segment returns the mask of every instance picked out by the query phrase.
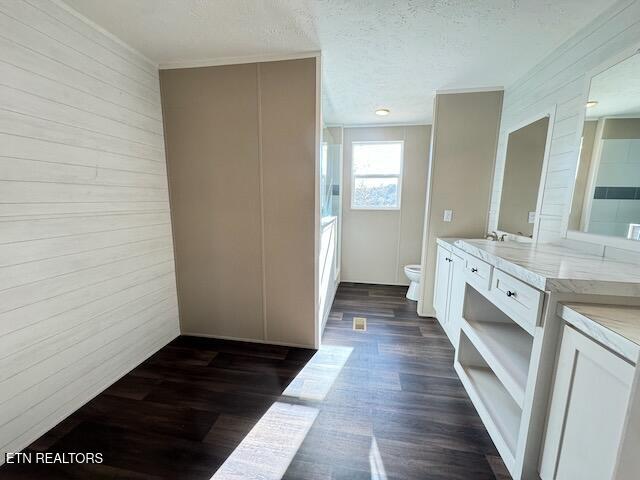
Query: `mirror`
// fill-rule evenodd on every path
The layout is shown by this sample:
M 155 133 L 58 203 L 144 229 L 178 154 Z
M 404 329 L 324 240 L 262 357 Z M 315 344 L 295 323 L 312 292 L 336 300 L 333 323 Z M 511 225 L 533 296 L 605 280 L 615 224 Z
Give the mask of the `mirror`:
M 593 77 L 590 85 L 582 134 L 582 138 L 568 228 L 595 234 L 640 240 L 640 54 L 636 54 Z
M 498 222 L 498 229 L 503 232 L 533 238 L 541 176 L 547 144 L 550 116 L 545 116 L 533 122 L 509 133 L 508 139 Z

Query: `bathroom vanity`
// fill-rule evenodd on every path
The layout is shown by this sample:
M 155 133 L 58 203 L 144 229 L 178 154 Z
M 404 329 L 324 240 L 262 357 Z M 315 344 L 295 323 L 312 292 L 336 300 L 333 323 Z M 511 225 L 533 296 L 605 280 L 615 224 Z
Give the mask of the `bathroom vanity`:
M 640 479 L 640 402 L 638 365 L 640 352 L 640 103 L 637 86 L 640 75 L 640 44 L 613 56 L 584 75 L 584 94 L 571 109 L 551 96 L 522 111 L 511 109 L 504 115 L 488 225 L 491 240 L 438 238 L 433 304 L 437 317 L 456 350 L 454 367 L 513 478 L 575 480 Z
M 640 344 L 640 266 L 583 252 L 560 245 L 542 245 L 513 241 L 500 242 L 485 240 L 439 239 L 434 302 L 437 317 L 456 349 L 455 369 L 504 461 L 514 479 L 574 479 L 639 478 L 640 406 L 637 391 Z

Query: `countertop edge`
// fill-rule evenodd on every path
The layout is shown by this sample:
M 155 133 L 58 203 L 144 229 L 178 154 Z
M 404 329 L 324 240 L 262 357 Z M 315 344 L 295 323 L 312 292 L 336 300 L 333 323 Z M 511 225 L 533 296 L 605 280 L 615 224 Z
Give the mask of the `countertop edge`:
M 539 290 L 554 293 L 619 296 L 624 297 L 633 297 L 640 296 L 640 282 L 627 281 L 603 280 L 595 278 L 586 279 L 582 278 L 559 278 L 536 272 L 528 267 L 507 259 L 487 250 L 480 245 L 476 245 L 472 242 L 479 239 L 457 239 L 454 243 L 455 247 L 470 255 L 479 258 L 510 275 Z M 598 257 L 587 255 L 594 259 L 603 260 Z
M 585 335 L 591 338 L 617 353 L 632 363 L 637 364 L 640 357 L 640 346 L 633 341 L 603 325 L 591 318 L 571 308 L 570 304 L 558 304 L 556 311 L 557 315 Z
M 441 237 L 443 238 L 439 237 L 435 239 L 438 246 L 439 245 L 450 250 L 451 250 L 451 248 L 456 246 L 455 243 L 460 240 L 464 240 L 463 239 L 457 238 Z
M 536 273 L 526 268 L 511 262 L 467 242 L 463 239 L 458 239 L 452 244 L 466 253 L 479 258 L 499 269 L 536 288 L 543 291 L 547 290 L 547 278 Z

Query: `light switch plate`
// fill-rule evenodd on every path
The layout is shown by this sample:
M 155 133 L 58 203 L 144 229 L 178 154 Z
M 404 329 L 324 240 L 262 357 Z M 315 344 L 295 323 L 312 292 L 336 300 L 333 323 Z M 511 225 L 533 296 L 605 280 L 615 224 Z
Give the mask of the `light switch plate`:
M 453 213 L 452 210 L 444 210 L 443 219 L 444 222 L 451 222 Z
M 528 213 L 528 223 L 530 224 L 534 224 L 536 219 L 536 212 L 534 211 Z

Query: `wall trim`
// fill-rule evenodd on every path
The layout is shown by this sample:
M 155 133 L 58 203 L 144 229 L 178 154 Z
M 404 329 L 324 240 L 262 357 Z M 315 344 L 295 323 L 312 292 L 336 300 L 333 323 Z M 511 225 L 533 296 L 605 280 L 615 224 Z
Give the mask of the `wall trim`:
M 439 95 L 448 94 L 471 93 L 477 93 L 497 91 L 503 91 L 506 89 L 502 86 L 492 86 L 488 87 L 479 87 L 463 88 L 441 89 L 435 90 L 435 94 Z
M 333 282 L 333 287 L 330 295 L 327 297 L 327 301 L 326 305 L 331 305 L 331 307 L 326 309 L 322 321 L 320 329 L 320 336 L 324 331 L 325 327 L 333 305 L 338 288 L 340 284 L 340 278 Z
M 284 54 L 275 54 L 253 55 L 229 57 L 218 57 L 201 59 L 187 60 L 181 60 L 166 62 L 162 62 L 158 64 L 158 69 L 163 70 L 171 69 L 192 68 L 215 66 L 244 64 L 291 60 L 310 58 L 318 58 L 322 55 L 319 50 L 310 51 L 295 52 Z
M 384 123 L 362 124 L 330 124 L 324 125 L 328 128 L 341 128 L 345 129 L 350 128 L 377 128 L 400 127 L 428 126 L 432 126 L 432 123 L 426 122 L 428 123 L 413 123 Z
M 367 280 L 349 280 L 341 278 L 340 283 L 351 283 L 367 285 L 395 286 L 399 286 L 408 287 L 409 283 L 386 282 L 382 282 Z
M 322 104 L 322 58 L 319 51 L 315 57 L 315 85 L 316 89 L 315 94 L 316 123 L 315 128 L 314 148 L 315 152 L 314 157 L 314 327 L 314 348 L 319 349 L 321 344 L 322 330 L 322 321 L 320 311 L 320 255 L 322 230 L 321 220 L 320 182 L 321 174 L 321 148 L 323 127 Z
M 171 233 L 172 246 L 174 269 L 174 276 L 178 309 L 178 321 L 179 331 L 182 327 L 182 298 L 181 294 L 182 290 L 180 283 L 176 244 L 176 229 L 174 228 L 176 221 L 173 210 L 171 206 L 175 200 L 175 195 L 172 191 L 171 181 L 172 177 L 167 153 L 169 150 L 168 137 L 166 133 L 166 125 L 164 120 L 165 110 L 164 94 L 160 77 L 160 72 L 158 72 L 158 82 L 160 91 L 161 117 L 164 151 L 164 158 L 169 206 L 169 214 Z
M 268 345 L 273 345 L 298 348 L 318 350 L 319 349 L 311 345 L 297 344 L 296 343 L 280 342 L 239 337 L 215 335 L 193 332 L 181 332 L 180 336 L 186 336 L 206 338 L 252 343 Z
M 438 324 L 442 329 L 442 327 L 437 318 L 435 310 L 432 308 L 429 310 L 421 312 L 417 312 L 418 316 L 422 318 L 432 318 L 436 320 L 438 320 Z
M 400 175 L 400 185 L 398 201 L 400 207 L 398 211 L 397 239 L 396 250 L 396 269 L 395 276 L 396 282 L 399 282 L 401 274 L 400 271 L 400 259 L 401 255 L 402 233 L 403 233 L 402 226 L 402 213 L 403 211 L 401 207 L 402 192 L 404 189 L 405 176 L 403 175 L 404 171 L 405 157 L 405 147 L 407 128 L 403 128 L 402 153 Z M 353 176 L 352 178 L 352 186 L 353 184 Z M 352 189 L 352 195 L 354 190 Z M 404 273 L 403 269 L 402 273 Z
M 260 65 L 256 63 L 256 78 L 257 100 L 257 124 L 259 185 L 260 215 L 260 234 L 261 270 L 261 290 L 263 333 L 263 337 L 266 341 L 268 337 L 267 312 L 266 277 L 266 258 L 265 239 L 264 184 L 263 151 L 262 133 L 261 84 L 261 72 Z
M 425 267 L 427 260 L 427 250 L 429 230 L 429 221 L 431 209 L 432 181 L 432 177 L 436 147 L 435 137 L 438 123 L 433 123 L 431 130 L 431 135 L 429 141 L 429 154 L 427 170 L 427 182 L 425 198 L 425 210 L 421 243 L 421 254 L 420 263 L 421 267 L 420 284 L 418 291 L 417 315 L 422 316 L 428 316 L 433 310 L 433 300 L 430 305 L 425 306 L 424 291 L 424 286 L 426 279 L 426 271 Z M 438 97 L 434 97 L 433 114 L 435 119 L 438 109 Z M 495 166 L 494 168 L 494 177 L 495 175 Z
M 159 69 L 158 62 L 148 57 L 107 30 L 81 13 L 74 9 L 62 0 L 50 0 L 56 5 L 71 14 L 102 34 L 125 48 L 157 70 Z

